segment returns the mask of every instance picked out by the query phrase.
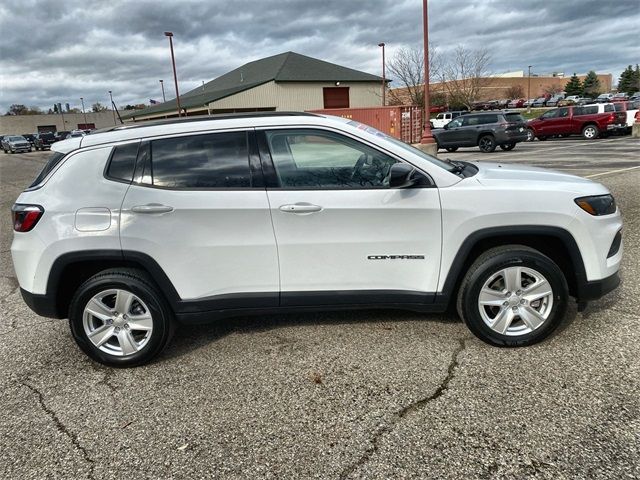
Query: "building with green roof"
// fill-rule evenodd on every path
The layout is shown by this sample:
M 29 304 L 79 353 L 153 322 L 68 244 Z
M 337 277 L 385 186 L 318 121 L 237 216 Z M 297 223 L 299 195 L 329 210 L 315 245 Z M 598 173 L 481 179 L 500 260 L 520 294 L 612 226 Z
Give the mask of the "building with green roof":
M 181 110 L 188 115 L 260 111 L 301 111 L 326 108 L 369 107 L 382 105 L 382 81 L 381 77 L 292 52 L 288 52 L 250 62 L 180 96 Z M 129 121 L 135 121 L 178 116 L 176 98 L 166 102 L 153 105 L 144 109 L 124 112 L 122 118 Z

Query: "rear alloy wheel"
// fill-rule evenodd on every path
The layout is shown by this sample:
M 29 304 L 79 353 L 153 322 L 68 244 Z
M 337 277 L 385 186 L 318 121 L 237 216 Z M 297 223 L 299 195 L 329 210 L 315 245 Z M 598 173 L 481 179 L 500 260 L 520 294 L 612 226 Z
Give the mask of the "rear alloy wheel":
M 478 144 L 480 151 L 486 153 L 490 153 L 496 150 L 496 143 L 494 137 L 491 135 L 485 135 L 479 138 Z
M 568 296 L 568 288 L 566 280 L 560 268 L 550 259 L 538 251 L 525 246 L 512 245 L 493 248 L 481 255 L 470 268 L 461 284 L 458 296 L 457 308 L 460 315 L 469 328 L 478 338 L 492 345 L 513 347 L 534 344 L 546 338 L 561 322 L 565 314 Z
M 457 151 L 459 147 L 447 147 L 446 150 L 448 152 L 455 152 Z
M 132 269 L 115 269 L 104 271 L 92 277 L 79 287 L 72 301 L 69 316 L 71 331 L 79 347 L 91 358 L 106 365 L 120 367 L 136 366 L 151 361 L 166 345 L 173 334 L 173 314 L 161 294 L 144 272 Z
M 509 151 L 514 149 L 516 145 L 516 143 L 507 143 L 509 144 L 504 144 L 500 145 L 500 148 L 505 151 Z
M 536 137 L 535 138 L 535 134 L 533 130 L 529 128 L 528 130 L 527 128 L 527 141 L 530 142 L 534 141 Z
M 584 139 L 591 140 L 597 138 L 599 134 L 599 130 L 597 126 L 593 125 L 586 125 L 582 130 L 582 135 Z

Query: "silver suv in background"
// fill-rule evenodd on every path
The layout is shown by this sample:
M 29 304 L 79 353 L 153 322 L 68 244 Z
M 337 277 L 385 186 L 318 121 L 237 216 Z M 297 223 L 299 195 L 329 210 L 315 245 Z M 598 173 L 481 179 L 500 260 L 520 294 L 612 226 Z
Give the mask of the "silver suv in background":
M 4 153 L 29 152 L 32 150 L 30 142 L 22 136 L 14 135 L 10 135 L 4 137 L 1 144 Z

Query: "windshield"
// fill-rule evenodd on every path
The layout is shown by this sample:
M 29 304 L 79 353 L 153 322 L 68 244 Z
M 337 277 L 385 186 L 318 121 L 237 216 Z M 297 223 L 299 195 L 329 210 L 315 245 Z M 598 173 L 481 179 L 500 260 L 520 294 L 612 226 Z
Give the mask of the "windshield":
M 25 139 L 21 136 L 12 136 L 7 140 L 12 141 L 25 141 Z
M 353 120 L 346 123 L 357 128 L 373 135 L 383 138 L 397 146 L 398 146 L 410 153 L 417 155 L 439 167 L 451 172 L 456 168 L 450 164 L 440 160 L 396 138 L 386 134 L 374 128 Z

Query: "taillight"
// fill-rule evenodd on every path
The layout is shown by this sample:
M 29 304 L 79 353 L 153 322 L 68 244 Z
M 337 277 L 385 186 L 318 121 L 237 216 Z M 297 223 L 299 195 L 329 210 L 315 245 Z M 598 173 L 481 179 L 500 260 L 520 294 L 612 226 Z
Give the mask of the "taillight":
M 44 209 L 38 205 L 15 204 L 12 208 L 14 230 L 17 232 L 27 232 L 33 229 L 44 213 Z
M 616 118 L 614 114 L 610 114 L 609 118 L 608 119 L 609 122 L 613 122 L 615 119 Z

